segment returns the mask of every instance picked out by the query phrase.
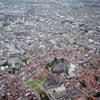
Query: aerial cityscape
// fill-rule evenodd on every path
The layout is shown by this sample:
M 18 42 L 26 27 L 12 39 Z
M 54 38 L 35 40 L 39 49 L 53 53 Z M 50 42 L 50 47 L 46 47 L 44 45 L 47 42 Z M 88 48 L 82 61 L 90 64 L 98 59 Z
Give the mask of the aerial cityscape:
M 100 0 L 0 0 L 0 100 L 100 100 Z

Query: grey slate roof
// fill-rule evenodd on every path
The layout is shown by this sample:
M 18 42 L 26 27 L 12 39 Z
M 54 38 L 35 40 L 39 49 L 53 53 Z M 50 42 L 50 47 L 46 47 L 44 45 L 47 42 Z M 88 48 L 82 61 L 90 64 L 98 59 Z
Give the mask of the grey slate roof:
M 53 73 L 60 74 L 64 72 L 64 73 L 68 73 L 69 64 L 70 63 L 66 61 L 62 62 L 60 61 L 54 65 L 52 71 Z

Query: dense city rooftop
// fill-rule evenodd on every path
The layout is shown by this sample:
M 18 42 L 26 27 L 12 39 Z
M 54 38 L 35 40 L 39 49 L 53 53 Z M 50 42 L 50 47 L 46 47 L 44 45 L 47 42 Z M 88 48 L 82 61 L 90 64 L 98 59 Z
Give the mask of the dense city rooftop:
M 98 0 L 92 1 L 94 0 L 37 0 L 32 0 L 27 1 L 19 0 L 0 0 L 0 100 L 100 100 L 100 1 Z

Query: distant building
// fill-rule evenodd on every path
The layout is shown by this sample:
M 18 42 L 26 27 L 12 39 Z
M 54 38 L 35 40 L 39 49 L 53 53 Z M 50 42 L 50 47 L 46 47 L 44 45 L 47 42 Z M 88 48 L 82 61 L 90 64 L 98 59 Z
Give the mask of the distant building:
M 24 51 L 19 51 L 15 52 L 12 52 L 8 53 L 8 57 L 10 58 L 14 58 L 19 57 L 23 54 L 24 54 Z
M 66 88 L 63 86 L 58 86 L 60 87 L 56 87 L 48 90 L 48 94 L 54 99 L 55 97 L 55 100 L 62 97 L 66 95 Z
M 80 90 L 74 89 L 70 91 L 69 90 L 68 95 L 69 95 L 74 99 L 80 96 L 82 96 L 82 92 L 78 91 Z

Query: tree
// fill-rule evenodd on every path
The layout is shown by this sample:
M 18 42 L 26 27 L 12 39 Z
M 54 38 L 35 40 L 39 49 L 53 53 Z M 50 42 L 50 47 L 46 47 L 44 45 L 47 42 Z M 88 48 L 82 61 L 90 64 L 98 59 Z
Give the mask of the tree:
M 90 62 L 89 67 L 91 70 L 94 69 L 94 65 L 91 63 Z
M 29 58 L 27 55 L 23 55 L 21 58 L 21 61 L 26 64 Z

